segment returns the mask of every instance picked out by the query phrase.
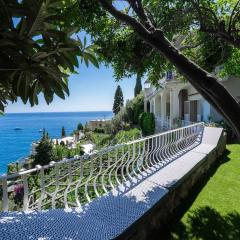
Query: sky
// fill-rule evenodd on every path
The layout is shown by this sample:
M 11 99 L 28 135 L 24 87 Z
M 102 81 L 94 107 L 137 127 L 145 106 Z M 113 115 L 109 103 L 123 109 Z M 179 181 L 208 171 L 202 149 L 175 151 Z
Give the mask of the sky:
M 39 105 L 32 107 L 28 104 L 24 105 L 19 98 L 18 103 L 9 103 L 6 109 L 6 113 L 34 112 L 67 112 L 90 111 L 111 111 L 113 103 L 114 98 L 114 94 L 118 84 L 121 86 L 124 96 L 124 100 L 133 98 L 134 94 L 135 76 L 121 80 L 120 82 L 115 82 L 113 75 L 113 71 L 111 67 L 107 68 L 102 65 L 98 69 L 91 65 L 88 67 L 81 63 L 78 69 L 78 74 L 74 74 L 70 76 L 69 81 L 70 96 L 63 100 L 56 96 L 54 98 L 53 102 L 49 105 L 46 104 L 43 96 L 39 96 Z
M 128 78 L 123 79 L 119 82 L 115 82 L 113 70 L 111 67 L 106 67 L 102 65 L 98 68 L 97 68 L 90 64 L 88 68 L 83 62 L 82 64 L 79 64 L 79 68 L 75 70 L 77 70 L 78 74 L 72 74 L 69 78 L 69 84 L 70 96 L 64 100 L 55 95 L 53 102 L 47 105 L 42 95 L 39 96 L 39 103 L 37 106 L 31 107 L 29 103 L 25 105 L 20 99 L 15 103 L 10 102 L 5 109 L 5 113 L 45 112 L 68 112 L 91 111 L 111 111 L 112 109 L 115 91 L 118 85 L 120 85 L 122 89 L 125 103 L 127 99 L 132 99 L 134 96 L 135 76 Z M 91 38 L 86 32 L 82 31 L 77 34 L 73 34 L 73 38 L 77 38 L 78 35 L 82 41 L 85 36 L 86 38 L 88 46 L 91 42 Z M 19 20 L 14 18 L 14 24 L 16 25 Z

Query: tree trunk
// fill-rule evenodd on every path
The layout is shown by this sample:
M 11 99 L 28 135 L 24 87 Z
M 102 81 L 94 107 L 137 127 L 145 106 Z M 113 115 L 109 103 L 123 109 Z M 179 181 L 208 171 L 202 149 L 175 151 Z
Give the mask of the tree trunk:
M 225 119 L 228 122 L 235 132 L 240 141 L 240 106 L 234 98 L 216 78 L 201 68 L 178 51 L 169 41 L 164 35 L 164 33 L 160 29 L 156 29 L 153 25 L 146 24 L 149 30 L 143 25 L 134 18 L 119 11 L 115 9 L 112 5 L 110 1 L 104 0 L 98 0 L 101 5 L 105 9 L 110 13 L 117 19 L 132 27 L 133 29 L 142 39 L 153 47 L 170 62 L 177 68 L 180 72 L 196 89 Z M 144 13 L 142 10 L 140 13 L 141 17 Z
M 183 55 L 168 41 L 160 31 L 157 31 L 143 39 L 145 40 L 154 47 L 172 63 L 179 70 L 181 74 L 187 78 L 187 79 L 206 100 L 221 114 L 232 127 L 240 140 L 240 106 L 234 98 L 218 80 L 213 76 L 207 72 L 191 61 Z

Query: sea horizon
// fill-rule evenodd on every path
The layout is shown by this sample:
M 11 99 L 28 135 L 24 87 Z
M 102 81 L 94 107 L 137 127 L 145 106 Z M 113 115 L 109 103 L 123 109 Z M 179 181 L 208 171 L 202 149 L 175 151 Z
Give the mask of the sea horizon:
M 31 143 L 40 139 L 42 134 L 40 131 L 41 129 L 45 128 L 51 138 L 57 138 L 61 137 L 61 129 L 64 125 L 66 132 L 66 134 L 69 135 L 77 128 L 77 124 L 80 123 L 84 124 L 91 120 L 104 118 L 109 119 L 113 117 L 112 111 L 86 111 L 74 112 L 68 111 L 70 112 L 38 112 L 24 113 L 26 112 L 18 113 L 6 113 L 0 117 L 0 175 L 6 172 L 8 164 L 16 161 L 29 155 L 31 150 Z M 16 131 L 15 128 L 20 128 L 21 130 Z
M 99 112 L 112 112 L 112 110 L 97 110 L 95 111 L 50 111 L 34 112 L 5 112 L 4 111 L 3 116 L 7 114 L 28 114 L 43 113 L 90 113 L 94 112 L 92 113 Z

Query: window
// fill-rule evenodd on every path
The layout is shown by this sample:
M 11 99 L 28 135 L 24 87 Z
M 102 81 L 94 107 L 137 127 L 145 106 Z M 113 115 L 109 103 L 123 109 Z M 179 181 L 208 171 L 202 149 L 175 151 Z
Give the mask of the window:
M 173 79 L 173 75 L 172 71 L 168 71 L 166 74 L 166 80 L 169 81 Z

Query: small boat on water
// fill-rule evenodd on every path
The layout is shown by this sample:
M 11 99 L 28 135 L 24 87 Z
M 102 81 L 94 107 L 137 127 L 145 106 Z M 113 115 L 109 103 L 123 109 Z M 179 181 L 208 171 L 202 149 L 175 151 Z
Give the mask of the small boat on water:
M 17 128 L 14 128 L 14 130 L 21 130 L 23 129 L 19 127 L 15 127 Z
M 44 131 L 43 129 L 40 129 L 39 132 L 40 133 Z

